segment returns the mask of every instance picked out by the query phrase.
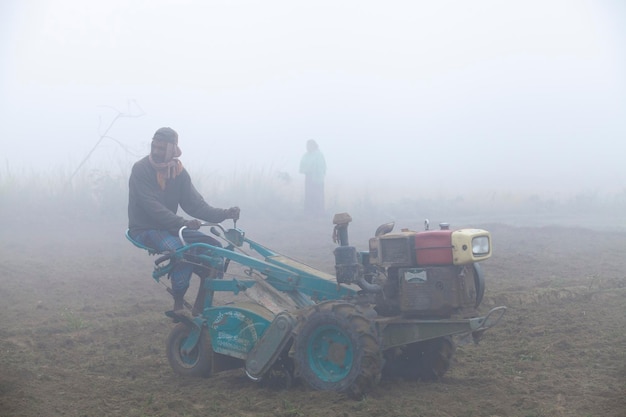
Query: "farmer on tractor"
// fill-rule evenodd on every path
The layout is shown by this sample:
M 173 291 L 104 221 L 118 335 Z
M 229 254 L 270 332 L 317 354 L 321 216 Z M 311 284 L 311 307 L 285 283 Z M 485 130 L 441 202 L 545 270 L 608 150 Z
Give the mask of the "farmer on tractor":
M 239 206 L 226 209 L 213 207 L 207 203 L 194 186 L 190 176 L 178 158 L 182 153 L 178 145 L 178 133 L 169 127 L 162 127 L 156 131 L 152 139 L 150 154 L 136 162 L 133 166 L 129 181 L 129 203 L 128 207 L 129 225 L 129 235 L 138 242 L 158 252 L 174 251 L 184 246 L 177 234 L 179 229 L 185 225 L 184 238 L 187 242 L 201 242 L 217 246 L 221 246 L 217 240 L 199 231 L 201 220 L 213 223 L 219 223 L 227 219 L 238 220 L 240 212 Z M 172 293 L 174 300 L 174 311 L 183 310 L 184 296 L 189 286 L 191 276 L 194 271 L 193 266 L 188 263 L 181 263 L 174 266 L 170 274 Z M 188 220 L 176 214 L 179 207 L 195 219 Z

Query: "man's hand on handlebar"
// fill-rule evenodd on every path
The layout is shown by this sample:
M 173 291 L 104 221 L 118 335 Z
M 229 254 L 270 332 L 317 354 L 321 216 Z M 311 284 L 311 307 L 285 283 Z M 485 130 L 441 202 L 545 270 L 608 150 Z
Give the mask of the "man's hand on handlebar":
M 240 215 L 240 208 L 236 206 L 229 208 L 225 210 L 225 218 L 228 219 L 238 220 Z
M 201 220 L 195 219 L 191 219 L 189 220 L 185 220 L 183 226 L 190 230 L 198 230 L 202 226 L 208 225 L 209 223 L 202 222 Z M 224 209 L 224 213 L 225 219 L 232 219 L 236 222 L 239 218 L 240 214 L 240 208 L 236 206 L 226 209 Z
M 193 220 L 185 220 L 184 225 L 188 229 L 193 230 L 197 230 L 202 226 L 202 222 L 200 220 L 196 219 L 191 219 Z

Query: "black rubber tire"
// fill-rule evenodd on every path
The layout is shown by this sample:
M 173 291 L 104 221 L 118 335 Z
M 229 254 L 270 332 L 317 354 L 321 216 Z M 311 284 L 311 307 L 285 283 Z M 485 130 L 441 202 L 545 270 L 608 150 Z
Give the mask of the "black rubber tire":
M 481 265 L 477 263 L 473 263 L 474 273 L 474 278 L 476 294 L 475 308 L 478 308 L 482 302 L 484 296 L 485 288 L 485 279 L 483 270 Z
M 383 360 L 380 348 L 380 340 L 373 322 L 356 305 L 343 302 L 332 301 L 315 305 L 303 315 L 297 328 L 294 349 L 295 374 L 314 389 L 341 392 L 360 399 L 378 384 L 381 376 Z
M 452 338 L 448 336 L 435 339 L 423 342 L 421 359 L 418 365 L 419 371 L 418 377 L 423 380 L 430 381 L 435 381 L 440 380 L 449 369 L 456 350 L 456 346 Z
M 450 336 L 447 336 L 421 342 L 413 343 L 404 347 L 399 355 L 388 359 L 384 371 L 385 376 L 394 377 L 401 377 L 412 380 L 436 381 L 441 379 L 449 369 L 456 349 L 456 345 Z
M 203 329 L 196 347 L 190 353 L 185 355 L 181 351 L 181 347 L 184 343 L 190 331 L 189 327 L 184 323 L 178 323 L 172 330 L 168 338 L 166 348 L 168 361 L 173 370 L 178 374 L 185 376 L 198 377 L 209 377 L 213 370 L 213 352 L 210 337 L 207 329 Z

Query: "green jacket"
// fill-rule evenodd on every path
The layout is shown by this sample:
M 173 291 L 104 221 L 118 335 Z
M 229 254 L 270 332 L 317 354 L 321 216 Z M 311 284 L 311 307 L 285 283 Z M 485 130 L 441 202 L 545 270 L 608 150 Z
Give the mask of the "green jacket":
M 323 183 L 324 178 L 326 171 L 326 165 L 324 156 L 320 150 L 315 150 L 310 152 L 305 153 L 301 160 L 299 172 L 310 178 L 313 182 L 318 183 Z

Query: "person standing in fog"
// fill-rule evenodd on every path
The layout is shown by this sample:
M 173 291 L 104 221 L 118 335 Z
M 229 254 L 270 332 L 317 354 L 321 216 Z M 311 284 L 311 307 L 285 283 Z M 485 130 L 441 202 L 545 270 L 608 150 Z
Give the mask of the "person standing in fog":
M 193 243 L 202 242 L 217 246 L 221 246 L 217 240 L 198 231 L 201 225 L 200 219 L 209 222 L 218 223 L 228 219 L 238 219 L 241 210 L 237 207 L 223 209 L 210 206 L 203 198 L 193 185 L 190 176 L 178 158 L 182 154 L 178 144 L 178 133 L 167 126 L 157 130 L 152 139 L 150 154 L 133 165 L 129 181 L 129 200 L 128 204 L 129 234 L 136 241 L 159 252 L 174 251 L 184 246 L 178 236 L 178 230 L 186 225 L 183 236 L 186 241 Z M 172 293 L 174 300 L 174 311 L 182 310 L 184 305 L 184 296 L 189 286 L 190 279 L 193 272 L 193 266 L 187 263 L 176 264 L 170 274 Z M 188 220 L 176 214 L 179 207 L 196 219 Z
M 306 144 L 307 151 L 303 156 L 300 162 L 299 172 L 305 175 L 305 209 L 308 214 L 323 214 L 325 202 L 324 197 L 324 179 L 326 172 L 326 164 L 325 159 L 315 140 L 309 139 Z

